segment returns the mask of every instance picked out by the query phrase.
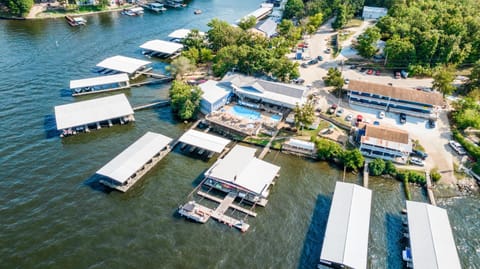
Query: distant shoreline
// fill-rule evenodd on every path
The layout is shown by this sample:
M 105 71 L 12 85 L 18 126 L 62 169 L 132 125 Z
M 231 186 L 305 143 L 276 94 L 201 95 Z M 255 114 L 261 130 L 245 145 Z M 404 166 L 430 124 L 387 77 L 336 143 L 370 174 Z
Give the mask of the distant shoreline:
M 74 12 L 67 12 L 63 13 L 59 12 L 60 13 L 42 11 L 36 14 L 32 18 L 32 16 L 21 17 L 13 16 L 9 16 L 5 14 L 0 15 L 0 20 L 34 20 L 51 19 L 60 18 L 66 16 L 80 16 L 96 14 L 103 13 L 108 13 L 121 11 L 126 8 L 134 6 L 130 4 L 126 4 L 120 7 L 111 8 L 104 10 L 96 11 Z M 35 8 L 35 6 L 31 8 Z

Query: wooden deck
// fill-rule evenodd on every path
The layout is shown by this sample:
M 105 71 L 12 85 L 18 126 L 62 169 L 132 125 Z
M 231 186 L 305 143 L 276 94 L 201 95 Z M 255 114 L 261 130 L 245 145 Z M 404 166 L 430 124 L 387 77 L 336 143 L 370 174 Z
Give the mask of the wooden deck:
M 255 217 L 257 216 L 257 213 L 253 212 L 254 211 L 249 210 L 237 205 L 233 204 L 233 201 L 229 206 L 229 207 L 241 212 L 250 216 Z M 213 201 L 218 203 L 222 203 L 223 200 L 222 199 L 209 194 L 200 190 L 196 193 L 199 195 Z

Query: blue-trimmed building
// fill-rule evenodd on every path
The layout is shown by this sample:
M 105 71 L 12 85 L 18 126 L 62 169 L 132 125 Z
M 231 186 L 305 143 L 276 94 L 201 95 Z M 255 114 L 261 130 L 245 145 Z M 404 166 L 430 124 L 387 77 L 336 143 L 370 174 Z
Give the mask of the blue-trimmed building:
M 385 111 L 397 113 L 404 113 L 411 116 L 425 118 L 429 118 L 436 117 L 435 110 L 444 104 L 443 98 L 441 94 L 434 92 L 427 92 L 406 88 L 395 87 L 387 85 L 373 83 L 355 80 L 351 80 L 348 86 L 348 99 L 350 104 L 360 105 Z

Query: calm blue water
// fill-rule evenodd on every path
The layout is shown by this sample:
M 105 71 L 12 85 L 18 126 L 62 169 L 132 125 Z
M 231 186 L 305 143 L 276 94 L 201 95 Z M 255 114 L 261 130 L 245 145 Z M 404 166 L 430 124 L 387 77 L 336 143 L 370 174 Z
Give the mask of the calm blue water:
M 202 174 L 215 160 L 203 161 L 174 151 L 165 158 L 126 194 L 107 191 L 94 182 L 96 171 L 149 130 L 178 138 L 188 126 L 174 119 L 168 107 L 135 112 L 135 124 L 108 128 L 62 140 L 56 135 L 53 112 L 54 106 L 98 97 L 93 95 L 77 98 L 62 94 L 70 80 L 93 76 L 91 68 L 107 57 L 119 54 L 143 59 L 139 45 L 151 39 L 165 39 L 174 29 L 195 27 L 207 31 L 206 23 L 216 17 L 232 22 L 256 9 L 261 2 L 257 0 L 234 1 L 194 0 L 187 8 L 169 11 L 159 15 L 148 13 L 140 17 L 128 17 L 115 13 L 87 16 L 87 27 L 73 28 L 67 25 L 63 18 L 37 21 L 0 21 L 0 268 L 283 268 L 314 268 L 318 261 L 335 182 L 342 177 L 342 172 L 324 162 L 314 162 L 276 152 L 267 155 L 266 160 L 281 166 L 280 177 L 270 193 L 268 207 L 257 209 L 258 217 L 249 219 L 250 230 L 243 234 L 213 221 L 203 225 L 187 222 L 175 214 L 176 208 L 185 201 Z M 373 195 L 369 250 L 369 268 L 402 268 L 401 251 L 403 246 L 400 213 L 404 200 L 403 189 L 398 181 L 373 177 L 370 181 Z M 479 195 L 453 197 L 438 197 L 438 203 L 448 211 L 463 268 L 480 268 L 480 248 Z M 168 85 L 156 85 L 123 91 L 133 106 L 168 97 Z M 413 187 L 413 198 L 425 202 L 425 193 Z M 152 58 L 156 70 L 162 70 L 166 64 Z M 358 176 L 349 174 L 346 181 L 360 183 Z M 195 8 L 203 9 L 202 15 L 192 15 Z

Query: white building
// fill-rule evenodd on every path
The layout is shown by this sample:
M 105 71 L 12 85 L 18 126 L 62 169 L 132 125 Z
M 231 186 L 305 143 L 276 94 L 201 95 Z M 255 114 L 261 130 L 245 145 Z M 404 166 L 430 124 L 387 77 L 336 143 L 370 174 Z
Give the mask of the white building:
M 363 19 L 378 19 L 382 17 L 387 15 L 388 11 L 388 9 L 387 8 L 377 7 L 364 6 L 362 15 Z
M 334 268 L 344 268 L 367 269 L 368 242 L 370 219 L 372 192 L 371 190 L 351 183 L 337 182 L 335 188 L 325 233 L 320 259 L 320 263 L 331 266 Z
M 281 108 L 294 108 L 296 104 L 303 105 L 307 99 L 307 88 L 303 86 L 269 81 L 264 80 L 253 77 L 236 74 L 228 74 L 222 79 L 221 83 L 232 88 L 234 94 L 239 98 L 240 102 L 246 106 L 257 108 L 260 108 L 260 104 L 273 106 L 277 106 Z
M 364 129 L 360 130 L 360 147 L 359 149 L 364 156 L 371 158 L 380 158 L 385 160 L 389 160 L 393 162 L 404 164 L 407 162 L 409 156 L 412 151 L 412 143 L 407 132 L 402 130 L 380 126 L 366 124 Z
M 282 146 L 282 151 L 286 151 L 291 152 L 295 154 L 305 155 L 310 157 L 315 155 L 316 153 L 315 144 L 312 142 L 305 141 L 296 139 L 289 139 L 289 140 L 285 142 Z
M 200 84 L 199 86 L 203 93 L 200 103 L 200 111 L 206 115 L 210 113 L 219 109 L 228 103 L 231 91 L 219 84 L 219 82 L 213 80 L 209 80 L 204 83 Z

